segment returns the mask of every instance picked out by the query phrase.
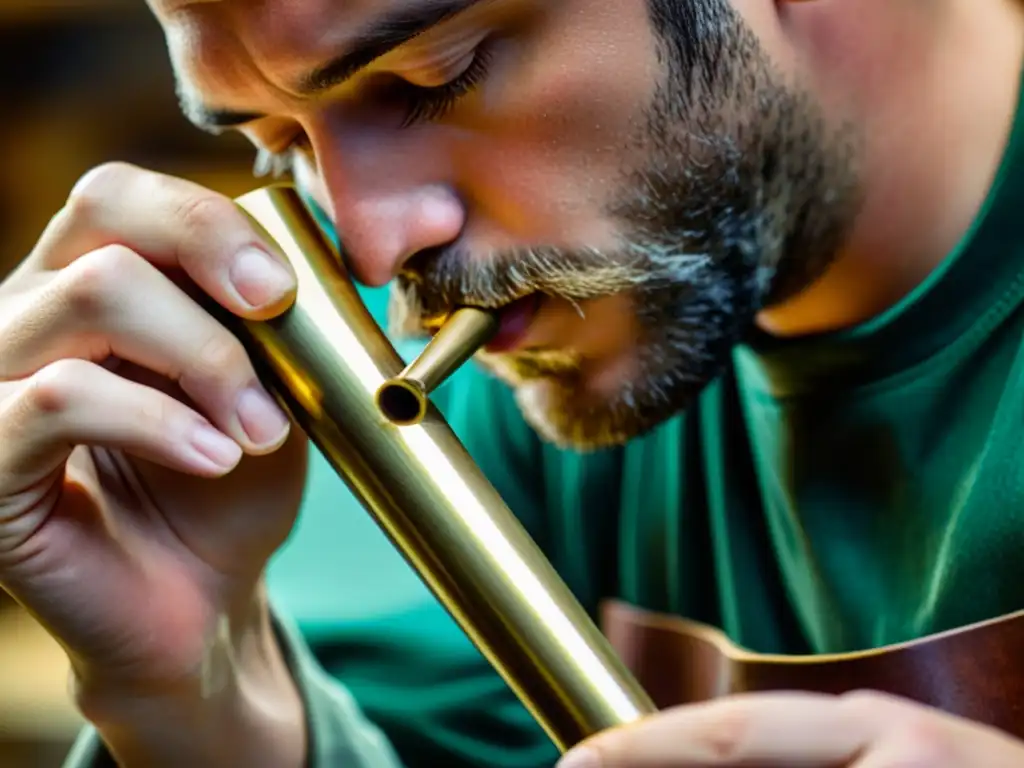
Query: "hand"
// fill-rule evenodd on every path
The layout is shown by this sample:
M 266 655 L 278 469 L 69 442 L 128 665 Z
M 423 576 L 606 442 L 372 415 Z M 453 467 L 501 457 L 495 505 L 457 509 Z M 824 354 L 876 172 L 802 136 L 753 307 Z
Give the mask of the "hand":
M 237 674 L 248 674 L 247 691 L 268 691 L 285 677 L 275 654 L 261 588 L 262 569 L 294 524 L 305 481 L 307 444 L 261 387 L 242 345 L 191 297 L 204 294 L 237 317 L 270 319 L 291 305 L 295 289 L 294 275 L 230 200 L 193 184 L 124 165 L 109 165 L 92 172 L 81 180 L 27 259 L 0 288 L 0 585 L 31 611 L 69 652 L 81 707 L 89 718 L 122 733 L 128 711 L 144 712 L 143 702 L 196 702 L 230 688 Z M 290 701 L 275 690 L 274 701 Z
M 1002 733 L 913 703 L 876 693 L 858 693 L 837 697 L 818 695 L 781 693 L 737 696 L 705 704 L 667 710 L 635 724 L 600 735 L 565 756 L 559 768 L 789 768 L 981 768 L 1013 768 L 1024 764 L 1024 744 Z

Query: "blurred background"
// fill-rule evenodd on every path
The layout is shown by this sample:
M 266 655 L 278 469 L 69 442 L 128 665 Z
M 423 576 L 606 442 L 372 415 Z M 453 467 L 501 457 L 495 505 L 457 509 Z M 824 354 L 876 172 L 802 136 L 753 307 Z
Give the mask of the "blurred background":
M 0 63 L 5 71 L 0 84 L 3 114 L 0 124 L 0 156 L 5 183 L 0 186 L 0 229 L 4 234 L 0 255 L 5 270 L 22 257 L 49 218 L 60 207 L 74 181 L 88 168 L 108 159 L 121 159 L 194 179 L 229 194 L 253 187 L 251 154 L 243 138 L 212 138 L 192 128 L 179 113 L 161 33 L 142 0 L 0 0 Z
M 142 0 L 0 0 L 0 104 L 3 108 L 0 131 L 0 266 L 5 274 L 23 258 L 82 172 L 112 158 L 128 161 L 197 181 L 226 194 L 238 195 L 256 185 L 251 174 L 252 155 L 244 139 L 211 138 L 195 130 L 179 115 L 161 33 Z M 68 702 L 66 664 L 60 650 L 0 591 L 0 768 L 45 768 L 59 766 L 80 723 Z

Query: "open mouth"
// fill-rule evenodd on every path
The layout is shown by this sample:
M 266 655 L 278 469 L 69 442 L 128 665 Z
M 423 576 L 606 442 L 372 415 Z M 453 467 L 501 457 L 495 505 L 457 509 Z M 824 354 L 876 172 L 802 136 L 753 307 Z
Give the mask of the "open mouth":
M 515 301 L 499 309 L 500 325 L 495 335 L 485 348 L 487 352 L 494 353 L 508 352 L 520 346 L 525 338 L 538 311 L 542 300 L 542 295 L 538 293 L 533 293 Z
M 539 293 L 532 293 L 493 310 L 499 316 L 499 327 L 493 338 L 485 347 L 486 351 L 492 353 L 508 352 L 520 346 L 524 340 L 543 300 L 543 295 Z M 448 316 L 436 316 L 424 321 L 424 328 L 432 337 L 444 324 Z

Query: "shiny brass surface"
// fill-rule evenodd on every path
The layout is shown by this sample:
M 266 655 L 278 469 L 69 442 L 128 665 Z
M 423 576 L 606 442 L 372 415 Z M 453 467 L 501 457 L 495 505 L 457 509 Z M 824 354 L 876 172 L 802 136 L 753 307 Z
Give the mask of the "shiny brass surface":
M 473 307 L 465 307 L 454 311 L 416 359 L 398 376 L 388 380 L 377 390 L 376 401 L 379 409 L 392 423 L 402 426 L 409 426 L 420 423 L 428 412 L 429 396 L 497 333 L 500 322 L 496 313 Z
M 254 191 L 236 202 L 290 260 L 299 278 L 296 305 L 274 321 L 238 323 L 235 328 L 268 385 L 393 543 L 563 752 L 597 732 L 632 722 L 655 710 L 653 703 L 463 447 L 434 405 L 428 402 L 422 420 L 414 426 L 396 426 L 377 407 L 376 392 L 404 370 L 404 363 L 366 308 L 334 249 L 291 186 L 280 185 Z

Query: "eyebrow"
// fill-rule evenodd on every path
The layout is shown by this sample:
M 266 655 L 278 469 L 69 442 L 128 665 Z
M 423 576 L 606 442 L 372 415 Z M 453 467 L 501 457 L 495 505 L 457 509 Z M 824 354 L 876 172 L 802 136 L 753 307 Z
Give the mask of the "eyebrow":
M 385 55 L 406 44 L 433 28 L 467 11 L 474 6 L 494 0 L 424 0 L 411 7 L 406 6 L 383 14 L 355 37 L 348 50 L 303 76 L 293 87 L 295 93 L 304 97 L 316 96 L 336 88 Z M 236 127 L 266 117 L 261 113 L 219 109 L 198 103 L 184 92 L 180 97 L 183 111 L 196 126 L 211 133 L 218 133 L 227 128 Z

